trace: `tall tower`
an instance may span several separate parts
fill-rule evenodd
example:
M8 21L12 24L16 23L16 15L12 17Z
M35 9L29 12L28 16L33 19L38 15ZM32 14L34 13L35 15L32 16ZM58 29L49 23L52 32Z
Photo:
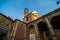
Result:
M28 8L25 8L24 11L24 12L25 17L28 13Z
M25 8L24 11L23 19L22 20L23 22L27 22L26 19L28 19L27 15L28 17L28 10L29 12L28 8Z

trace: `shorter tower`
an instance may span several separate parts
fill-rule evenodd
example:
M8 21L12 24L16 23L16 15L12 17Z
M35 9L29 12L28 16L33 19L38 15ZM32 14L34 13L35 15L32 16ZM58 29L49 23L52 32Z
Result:
M35 20L39 18L38 12L35 10L33 11L32 12L32 20Z

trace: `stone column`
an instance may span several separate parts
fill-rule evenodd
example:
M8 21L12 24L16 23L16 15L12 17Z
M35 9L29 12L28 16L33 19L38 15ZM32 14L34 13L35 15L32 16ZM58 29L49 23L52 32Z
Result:
M7 35L7 40L10 40L10 30L8 28Z
M15 38L15 36L18 25L19 22L17 20L16 23L15 22L13 27L16 27L12 30L14 31L12 37L12 39L10 40L14 40Z
M48 28L52 37L53 40L57 40L57 38L55 34L54 30L52 26L47 18L45 18L46 22L47 22Z
M24 40L29 40L29 28L27 23L26 25L26 39Z
M24 40L26 40L26 31L27 29L25 24L24 36Z
M40 35L38 33L38 29L37 24L35 24L36 36L36 40L37 40L41 39L39 37Z

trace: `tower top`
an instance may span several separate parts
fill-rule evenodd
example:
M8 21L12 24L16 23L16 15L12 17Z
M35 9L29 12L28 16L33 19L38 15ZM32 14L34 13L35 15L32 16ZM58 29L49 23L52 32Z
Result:
M25 8L24 11L24 15L28 14L28 8Z
M35 10L31 12L33 13L32 14L38 18L39 16L37 11Z
M28 8L25 8L25 10L28 10Z

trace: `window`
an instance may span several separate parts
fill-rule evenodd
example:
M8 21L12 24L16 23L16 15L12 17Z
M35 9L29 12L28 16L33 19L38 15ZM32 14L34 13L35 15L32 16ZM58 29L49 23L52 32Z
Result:
M2 21L4 22L2 23L5 23L6 19L4 17Z
M26 21L28 21L28 17L26 17Z
M10 33L13 29L13 25L10 30Z
M9 24L6 25L9 26Z
M0 25L2 23L2 19L0 19Z
M2 25L5 24L6 19L4 17L3 19L2 17L1 22Z

